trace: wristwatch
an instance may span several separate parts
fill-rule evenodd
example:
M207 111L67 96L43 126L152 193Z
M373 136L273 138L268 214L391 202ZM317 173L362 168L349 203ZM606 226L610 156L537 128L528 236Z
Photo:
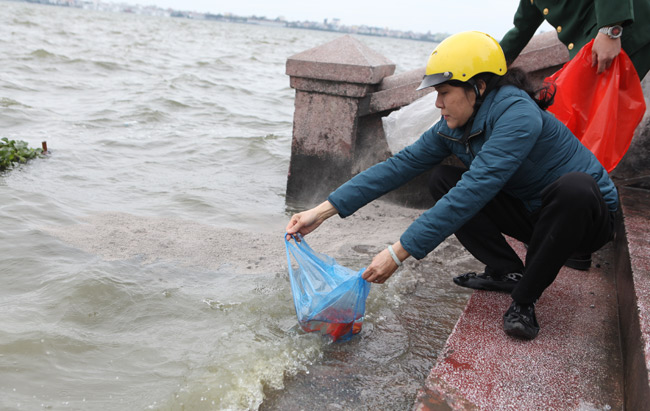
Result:
M622 26L618 25L612 25L614 26L609 26L603 27L599 29L599 33L601 33L606 34L609 38L614 39L620 38L622 34L623 30Z

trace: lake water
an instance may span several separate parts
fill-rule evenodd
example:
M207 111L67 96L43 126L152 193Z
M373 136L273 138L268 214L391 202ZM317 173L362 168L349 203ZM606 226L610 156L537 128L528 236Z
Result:
M364 334L351 343L336 345L297 331L281 234L291 212L284 198L290 154L294 93L284 72L287 57L339 37L335 33L86 11L78 9L0 1L0 137L26 141L34 148L46 141L52 154L0 175L0 409L144 410L257 409L270 394L280 405L286 382L309 378L344 354L373 365L374 387L357 388L355 409L408 407L457 317L468 293L448 287L450 276L425 278L421 274L442 272L447 256L460 264L473 264L454 244L448 244L446 253L409 265L386 286L373 288L369 297ZM434 44L365 36L361 40L396 63L398 73L423 65ZM380 244L329 247L326 234L319 245L356 269L366 263L395 233L375 233ZM411 330L423 338L415 344L403 321L421 316L418 306L431 311L425 322L411 322ZM410 213L388 208L394 220L408 224ZM350 389L362 374L360 368L347 375ZM381 363L355 356L361 351L383 359ZM309 393L299 400L316 401Z

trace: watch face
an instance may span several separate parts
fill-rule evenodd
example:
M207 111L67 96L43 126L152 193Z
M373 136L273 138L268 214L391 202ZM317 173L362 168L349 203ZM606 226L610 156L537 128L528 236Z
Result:
M609 27L607 35L612 38L618 38L622 35L622 31L623 31L622 27L618 25L613 26Z

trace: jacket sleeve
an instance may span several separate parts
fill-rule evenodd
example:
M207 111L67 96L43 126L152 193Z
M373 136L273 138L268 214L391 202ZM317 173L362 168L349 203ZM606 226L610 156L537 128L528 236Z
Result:
M544 17L538 8L531 4L530 0L521 0L513 21L514 27L507 32L500 43L505 55L508 64L512 63L519 55L523 49L528 43L544 20Z
M495 111L490 117L495 119L491 134L472 163L468 171L464 173L460 181L430 209L426 211L408 227L400 239L402 246L417 259L423 258L449 236L459 229L497 195L527 157L542 131L542 119L541 112L532 101L520 97L504 100L490 109Z
M616 23L624 25L634 22L633 0L620 0L616 1L606 0L595 0L595 11L598 28L612 25Z
M401 186L439 163L451 153L448 147L437 136L438 127L435 125L427 131L414 143L388 159L369 168L353 177L329 195L328 200L337 210L341 217L347 217L363 206L385 194Z

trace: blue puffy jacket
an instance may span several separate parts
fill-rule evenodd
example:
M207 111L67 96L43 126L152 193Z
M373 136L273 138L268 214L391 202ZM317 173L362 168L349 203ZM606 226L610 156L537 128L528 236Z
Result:
M540 109L524 91L512 86L504 86L488 94L477 113L467 142L462 142L464 128L450 129L443 118L411 145L387 160L373 166L357 175L329 195L328 199L343 218L350 215L366 204L386 193L397 188L438 164L450 154L455 154L468 168L456 186L411 224L400 238L402 246L415 258L421 259L462 226L502 190L512 196L521 200L531 212L541 207L541 191L561 176L571 172L583 172L592 176L597 182L601 192L611 211L618 209L618 195L614 184L593 154L560 122L549 113Z

